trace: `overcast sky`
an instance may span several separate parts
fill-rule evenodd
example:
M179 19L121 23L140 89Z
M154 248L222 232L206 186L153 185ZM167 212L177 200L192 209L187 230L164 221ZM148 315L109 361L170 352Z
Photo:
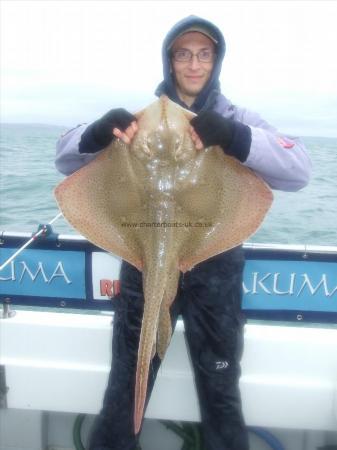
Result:
M134 111L143 107L154 99L153 91L162 78L161 43L166 33L175 22L190 14L195 14L212 21L222 29L228 46L221 77L222 92L234 103L257 111L267 120L285 132L303 135L337 136L337 2L333 1L155 1L99 1L65 0L61 1L1 0L1 122L47 123L69 126L94 120L113 107L122 106Z

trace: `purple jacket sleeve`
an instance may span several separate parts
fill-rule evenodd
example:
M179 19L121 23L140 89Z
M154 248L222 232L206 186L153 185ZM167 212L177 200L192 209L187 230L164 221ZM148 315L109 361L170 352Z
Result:
M95 158L100 153L79 153L79 143L83 133L90 124L86 124L84 125L80 125L60 137L56 145L56 152L55 165L58 171L66 175L69 175L87 164Z
M248 157L244 164L262 177L267 184L273 189L288 191L296 191L306 186L309 181L312 167L310 159L304 145L299 138L283 134L262 119L256 112L233 106L225 97L221 95L216 110L224 116L238 121L250 127L252 134L252 141ZM60 138L57 144L55 166L61 173L68 175L79 169L95 158L100 153L79 153L79 144L82 134L89 125L81 125L71 130Z
M261 118L258 114L245 109L235 108L235 119L247 125L251 128L252 136L251 148L247 159L244 165L250 168L260 175L272 189L287 191L296 191L304 187L308 184L310 178L312 166L310 158L304 145L299 138L281 133Z

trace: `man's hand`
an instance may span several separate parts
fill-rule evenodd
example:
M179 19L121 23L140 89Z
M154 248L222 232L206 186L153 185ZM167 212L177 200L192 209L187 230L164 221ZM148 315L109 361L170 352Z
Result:
M122 130L118 128L114 128L113 131L113 135L118 138L120 139L127 144L129 144L138 130L138 126L136 121L132 121L129 127L127 128L123 131Z
M189 129L192 140L193 141L195 146L197 150L202 150L204 147L204 145L200 138L193 127L194 126L190 126L190 129Z
M89 125L82 135L79 144L79 153L95 153L101 150L110 144L115 137L119 138L127 144L129 144L138 130L138 127L136 117L123 108L116 109L112 109L100 119Z
M207 147L217 145L221 147L225 153L238 159L239 161L244 162L247 158L250 150L251 140L251 131L249 127L237 121L223 117L223 116L215 111L206 111L191 119L191 130L190 128L191 137L197 149L200 150L204 147Z
M220 145L225 151L230 146L234 133L234 127L233 120L225 118L215 111L205 111L194 117L191 121L194 131L202 142L205 148L214 145Z
M98 144L105 146L109 145L114 138L115 137L120 138L125 143L129 144L134 136L138 129L136 119L133 115L123 108L119 108L117 109L112 109L100 119L94 123L93 130L94 137Z

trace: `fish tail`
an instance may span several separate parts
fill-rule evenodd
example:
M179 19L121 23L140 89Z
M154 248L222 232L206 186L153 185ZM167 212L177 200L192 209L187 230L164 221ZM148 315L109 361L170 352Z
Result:
M151 242L144 256L143 281L144 301L144 310L138 350L138 355L135 390L134 429L136 434L139 432L142 422L146 400L150 365L154 352L158 329L160 313L161 308L169 280L170 280L169 274L172 263L175 259L172 253L174 246L173 232L171 228L158 228L153 231ZM167 205L164 216L154 217L154 222L166 221L170 221L170 205Z
M134 428L135 434L138 434L140 430L143 418L144 411L146 399L148 382L149 374L149 369L152 357L152 352L153 344L147 345L146 341L151 342L147 338L147 336L143 336L143 342L140 343L140 347L138 355L138 359L136 375L135 392L134 424Z
M146 400L150 364L154 354L153 350L156 340L161 303L164 295L166 280L166 276L159 270L154 277L144 276L144 296L145 300L142 326L139 343L137 367L136 373L135 394L134 425L135 435L139 432L142 422Z

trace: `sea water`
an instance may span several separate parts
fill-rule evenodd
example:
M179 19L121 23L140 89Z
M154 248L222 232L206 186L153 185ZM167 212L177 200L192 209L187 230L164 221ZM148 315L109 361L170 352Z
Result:
M67 129L58 126L17 124L1 124L0 129L0 231L35 232L39 224L47 223L58 214L58 208L53 196L53 188L65 177L56 170L54 165L55 147L58 138ZM313 162L313 171L312 178L308 186L298 192L284 192L274 191L274 203L263 224L253 237L249 238L249 242L291 244L324 245L337 245L337 138L313 137L302 137ZM62 217L52 226L55 232L65 234L76 234Z

